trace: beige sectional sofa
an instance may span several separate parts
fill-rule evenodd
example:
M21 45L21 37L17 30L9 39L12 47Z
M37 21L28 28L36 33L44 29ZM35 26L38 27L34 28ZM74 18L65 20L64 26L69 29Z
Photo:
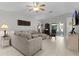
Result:
M36 38L32 37L32 35L31 34L25 31L15 31L13 35L11 35L11 45L23 54L29 56L33 55L41 49L42 49L42 37L34 37Z
M42 40L50 38L49 37L49 35L42 33L40 33L34 30L30 30L26 32L31 33L32 37L42 37Z

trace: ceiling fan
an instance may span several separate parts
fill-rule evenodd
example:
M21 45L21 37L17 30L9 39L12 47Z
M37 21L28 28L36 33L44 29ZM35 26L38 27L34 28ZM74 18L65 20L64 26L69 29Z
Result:
M45 9L44 10L45 4L39 4L39 2L33 2L33 6L28 5L25 7L29 7L29 11L33 11L37 12L40 11L44 11Z

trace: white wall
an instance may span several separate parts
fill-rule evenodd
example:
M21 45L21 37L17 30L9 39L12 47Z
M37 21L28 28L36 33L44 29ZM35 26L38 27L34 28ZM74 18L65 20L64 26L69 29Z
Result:
M28 14L19 13L9 12L0 10L0 28L2 24L7 24L9 28L7 29L10 30L32 30L30 29L34 30L32 29L37 30L37 26L39 22L39 21L33 18L28 17ZM17 21L18 19L23 20L31 21L31 26L19 26L17 25Z
M66 33L67 35L70 31L71 33L72 27L72 17L68 17L66 20L66 25L67 25L66 29L67 29Z

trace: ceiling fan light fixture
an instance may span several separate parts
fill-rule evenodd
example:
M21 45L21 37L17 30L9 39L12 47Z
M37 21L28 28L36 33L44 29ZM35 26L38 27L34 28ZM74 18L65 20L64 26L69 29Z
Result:
M42 4L40 5L38 2L35 3L35 2L33 2L33 6L31 6L31 9L28 10L33 10L33 11L38 12L38 11L43 11L46 10L44 9L45 4ZM27 7L28 7L28 6ZM30 6L29 6L30 7Z
M34 7L33 10L35 11L39 11L41 9L38 7Z

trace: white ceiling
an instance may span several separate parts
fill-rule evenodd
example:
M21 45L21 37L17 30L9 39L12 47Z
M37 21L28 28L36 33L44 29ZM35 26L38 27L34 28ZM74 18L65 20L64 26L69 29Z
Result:
M28 13L33 16L35 16L33 15L43 18L41 17L52 15L52 17L55 16L60 15L66 13L70 13L74 11L74 10L79 8L79 3L75 2L45 2L47 3L43 2L44 3L41 2L40 4L46 4L45 9L45 11L38 12L37 14L34 12L28 12L28 7L27 9L26 5L33 5L32 2L0 2L0 10L2 10L10 12L21 12ZM49 11L54 11L51 13L49 13ZM36 16L36 18L37 18L37 17Z

